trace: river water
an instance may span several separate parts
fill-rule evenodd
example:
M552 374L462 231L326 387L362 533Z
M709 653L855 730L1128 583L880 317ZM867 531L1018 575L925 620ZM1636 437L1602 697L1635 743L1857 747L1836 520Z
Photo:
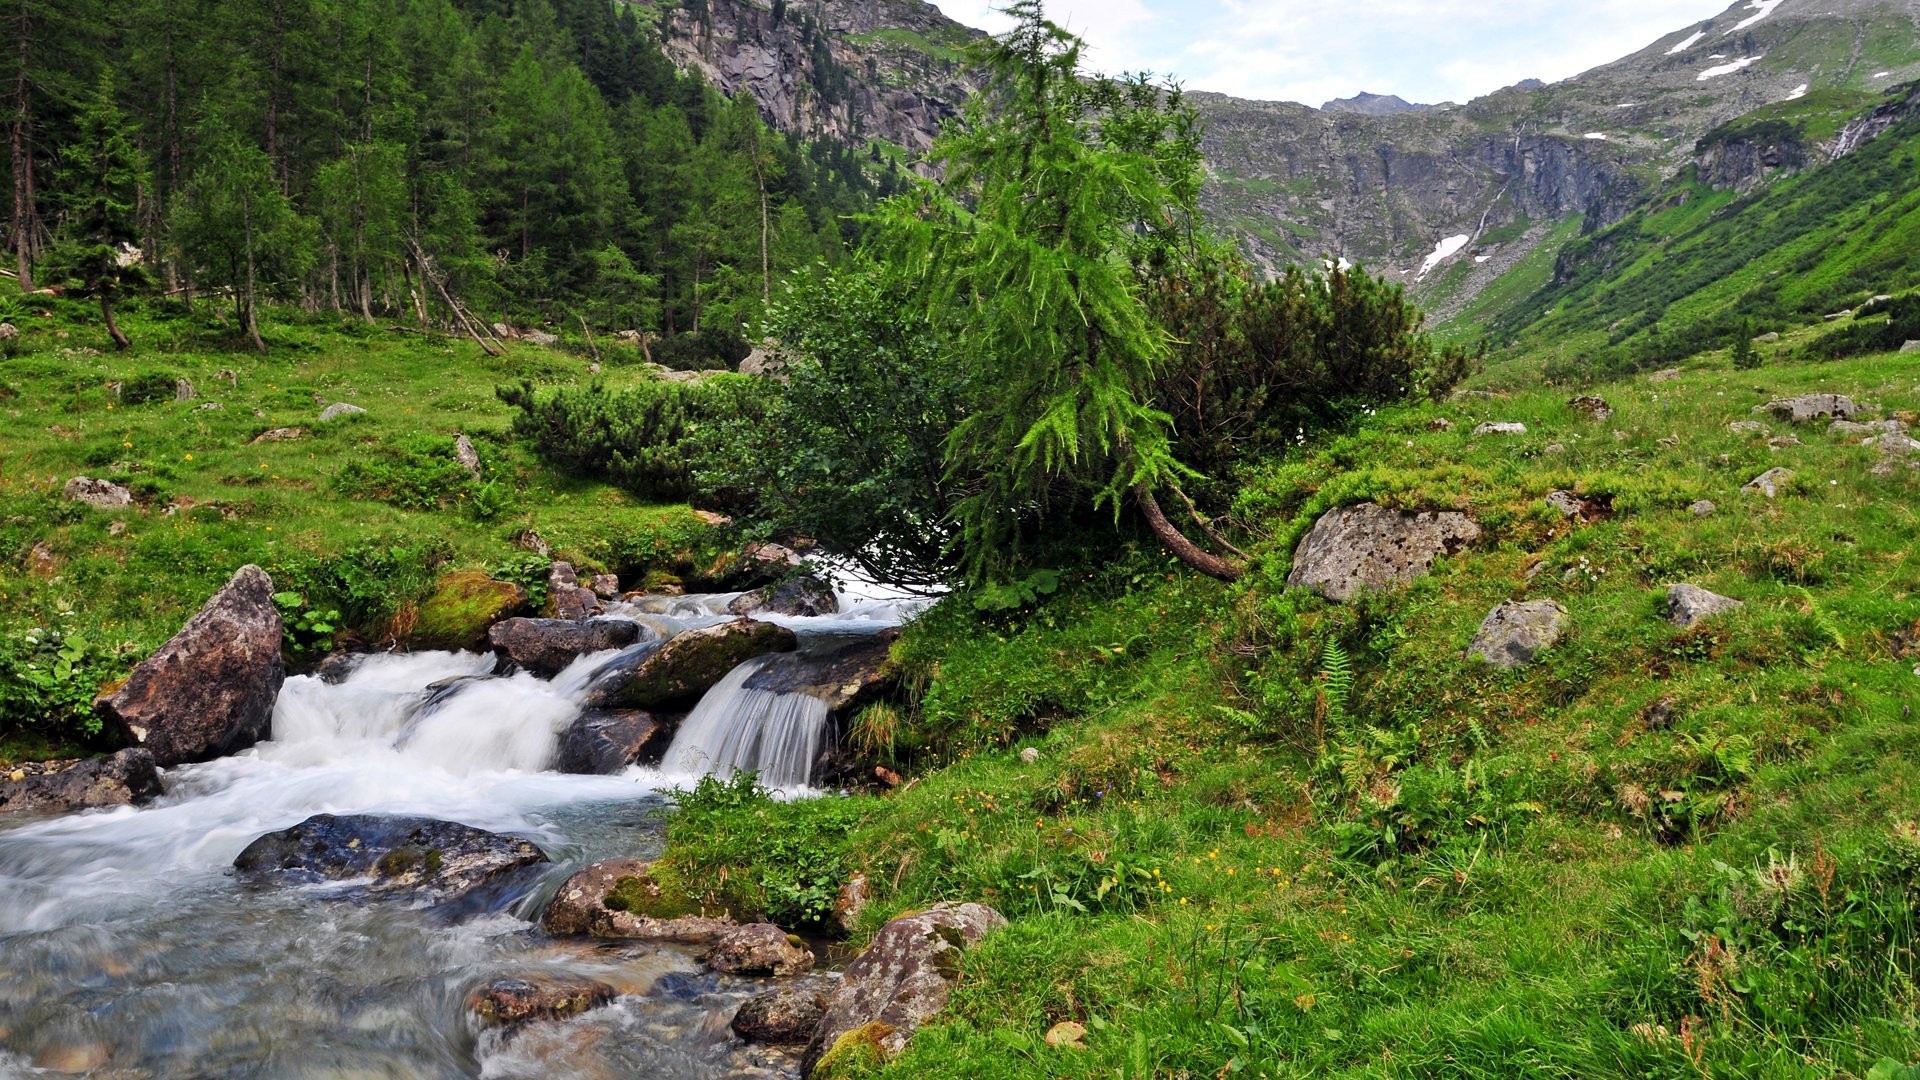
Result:
M615 654L583 657L554 679L489 678L491 655L432 653L371 657L339 685L290 677L276 706L272 740L234 757L165 771L167 794L152 804L0 826L0 1078L78 1074L120 1078L662 1078L668 1080L793 1076L788 1055L742 1044L727 1028L736 1006L768 983L704 973L692 948L548 939L534 927L546 901L568 874L603 858L658 854L669 788L735 761L727 744L785 760L812 756L827 737L825 711L728 691L695 719L719 742L705 747L679 738L662 767L597 778L549 773L560 735L577 715L594 671ZM529 838L554 862L525 892L504 898L496 909L460 921L397 901L365 903L341 897L339 886L251 887L233 877L231 862L250 841L319 813L414 813ZM464 1003L470 990L496 978L541 973L579 974L614 984L621 998L566 1025L533 1025L506 1039L472 1021ZM838 617L781 619L807 641L898 626L919 605L853 598ZM609 613L643 622L664 636L722 620L727 597L691 597ZM426 688L468 676L451 694Z

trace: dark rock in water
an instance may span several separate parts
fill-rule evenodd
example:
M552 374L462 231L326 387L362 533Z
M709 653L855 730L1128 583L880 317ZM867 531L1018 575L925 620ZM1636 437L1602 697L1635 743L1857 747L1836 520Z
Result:
M723 973L745 975L796 976L812 971L815 955L798 940L777 926L765 922L736 927L721 934L704 958L710 968Z
M312 676L329 685L338 685L345 682L365 661L369 653L337 652L326 656L311 672Z
M604 939L709 944L738 924L729 914L708 915L666 894L651 880L649 863L638 859L617 858L592 865L571 876L554 896L542 918L543 929L553 935L588 935Z
M830 710L838 712L862 704L876 696L897 674L890 661L890 649L900 636L897 628L859 638L852 643L832 651L783 654L775 657L748 677L744 688L781 693L807 693L826 702Z
M588 712L579 717L562 736L557 770L564 773L586 775L613 775L650 756L657 759L666 750L668 727L649 713L635 709L607 712Z
M1335 509L1322 517L1299 545L1287 583L1290 588L1311 588L1334 601L1350 601L1363 590L1398 587L1426 575L1437 557L1453 553L1480 538L1481 528L1466 514L1455 512L1401 512L1370 503Z
M548 862L547 856L533 843L518 837L492 833L457 823L411 816L318 814L287 830L262 836L247 847L233 863L242 876L258 880L305 882L371 879L364 888L370 895L418 898L438 905L512 885L527 868Z
M819 989L802 987L785 987L757 995L741 1005L730 1025L735 1034L746 1042L770 1045L800 1045L810 1039L825 1014L825 996Z
M509 1027L535 1020L564 1020L609 1003L617 996L614 987L600 981L579 977L532 975L494 980L470 992L467 1000L468 1008L486 1024L499 1027Z
M805 617L813 617L837 614L839 610L838 598L828 583L812 575L797 575L754 591L742 594L728 605L728 613L736 615L770 614Z
M246 566L207 603L177 635L136 668L120 688L99 698L94 706L108 726L122 733L129 743L147 749L160 767L206 760L244 749L268 736L274 703L285 677L281 617L273 599L273 582L258 566Z
M595 679L587 700L589 708L652 710L691 706L732 670L749 659L775 652L790 652L797 648L797 639L792 630L742 617L736 621L690 631L673 638L635 661L625 657L614 660Z
M600 598L589 588L581 587L575 568L565 561L556 561L550 565L548 613L557 619L585 620L605 613Z
M960 955L988 933L1006 925L1005 918L989 907L970 904L941 904L927 911L895 919L880 930L867 950L846 967L841 983L828 1000L826 1014L808 1043L802 1062L803 1077L861 1054L871 1054L883 1060L900 1054L918 1027L947 1004Z
M495 624L488 633L490 643L498 656L542 677L557 675L582 654L625 648L640 640L643 629L640 624L628 620L605 619L586 620L514 618Z
M87 809L143 803L165 792L151 754L142 748L127 748L107 757L86 760L27 763L11 769L0 769L0 813L63 813Z

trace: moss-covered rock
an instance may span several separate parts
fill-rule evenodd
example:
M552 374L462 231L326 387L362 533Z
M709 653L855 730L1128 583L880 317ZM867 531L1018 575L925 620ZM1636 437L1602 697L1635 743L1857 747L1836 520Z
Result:
M672 941L699 944L710 943L738 924L728 911L701 903L680 883L672 868L627 857L599 862L580 871L563 884L542 918L543 927L551 935L581 935L620 940Z
M745 618L681 634L650 654L637 654L606 669L590 693L588 703L591 708L655 710L690 707L720 680L745 661L770 653L794 651L798 640L792 631L776 625Z
M471 570L447 574L437 582L433 593L414 608L411 628L395 627L403 632L396 635L409 647L419 649L479 650L488 648L488 631L496 622L527 613L529 597L525 589L514 583L496 580L483 571Z
M806 1075L811 1080L852 1080L884 1065L889 1057L885 1041L896 1034L895 1029L883 1023L872 1022L848 1031L840 1036Z

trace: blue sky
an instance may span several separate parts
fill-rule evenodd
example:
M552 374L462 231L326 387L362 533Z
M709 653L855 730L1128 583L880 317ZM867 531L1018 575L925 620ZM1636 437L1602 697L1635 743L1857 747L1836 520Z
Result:
M1362 91L1398 95L1415 102L1466 101L1531 76L1553 82L1631 53L1664 36L1727 10L1732 0L1183 0L1049 0L1048 15L1089 40L1092 66L1108 72L1148 70L1177 77L1190 89L1217 91L1260 100L1291 100L1313 105ZM993 10L1004 0L932 0L951 18L987 30L1003 29L1006 21Z

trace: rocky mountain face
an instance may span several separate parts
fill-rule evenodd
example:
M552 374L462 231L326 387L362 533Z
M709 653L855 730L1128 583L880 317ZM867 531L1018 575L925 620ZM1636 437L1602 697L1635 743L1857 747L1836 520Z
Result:
M1323 112L1341 112L1380 116L1416 111L1430 106L1410 103L1395 95L1381 95L1363 92L1352 97L1328 101L1320 107Z

